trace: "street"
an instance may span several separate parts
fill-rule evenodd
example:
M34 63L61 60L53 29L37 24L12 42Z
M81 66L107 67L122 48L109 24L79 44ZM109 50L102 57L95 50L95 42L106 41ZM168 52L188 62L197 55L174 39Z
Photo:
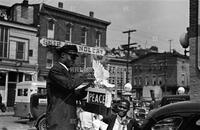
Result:
M33 122L31 122L28 120L24 119L20 119L16 117L10 116L10 115L8 116L0 116L0 130L35 130L37 129L33 126Z

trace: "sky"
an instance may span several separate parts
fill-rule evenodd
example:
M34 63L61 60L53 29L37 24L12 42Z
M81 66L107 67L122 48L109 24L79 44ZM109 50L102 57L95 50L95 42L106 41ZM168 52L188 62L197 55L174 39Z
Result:
M159 52L170 51L170 40L171 42L171 49L174 49L183 54L184 50L180 44L179 39L182 34L186 32L186 28L189 27L189 0L29 0L29 4L34 4L43 2L50 5L58 7L58 2L63 2L64 6L63 9L89 16L89 12L92 11L94 12L94 16L95 18L111 22L107 29L107 38L106 42L109 48L116 48L123 44L128 44L128 34L122 32L129 30L137 30L130 34L130 43L138 43L133 46L139 46L143 48L148 48L152 46L158 46ZM20 3L24 0L10 0L8 1L0 0L0 4L9 6L15 3Z

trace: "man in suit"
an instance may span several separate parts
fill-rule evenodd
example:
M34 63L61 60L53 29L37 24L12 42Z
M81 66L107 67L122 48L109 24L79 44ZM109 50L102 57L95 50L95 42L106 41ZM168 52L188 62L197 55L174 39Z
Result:
M136 121L136 120L127 116L127 112L128 112L130 108L130 104L128 100L124 99L120 100L120 101L117 106L117 114L111 114L110 116L106 117L103 118L103 123L104 121L107 125L108 124L107 130L140 130L139 125Z
M64 46L58 50L58 54L59 58L58 63L55 63L53 67L50 70L48 75L47 84L47 102L48 100L46 119L47 126L47 130L76 130L77 121L76 110L76 100L83 98L87 95L87 93L84 88L76 90L76 88L80 85L85 82L88 73L87 72L83 73L73 74L68 70L74 65L76 57L78 57L77 51L78 53L77 47L74 45L66 45Z

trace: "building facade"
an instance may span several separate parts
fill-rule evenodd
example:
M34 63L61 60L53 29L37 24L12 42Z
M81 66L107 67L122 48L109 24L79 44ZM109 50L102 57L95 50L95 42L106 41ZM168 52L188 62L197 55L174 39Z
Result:
M114 84L115 84L117 90L118 89L123 89L124 85L127 83L126 80L127 64L127 60L123 58L115 57L108 57L107 60L108 60L107 65L107 70L108 70L110 75L109 79L109 83ZM128 71L129 69L128 78L129 82L132 83L132 67L129 65Z
M94 13L91 11L88 16L65 10L61 7L53 7L42 3L41 7L39 18L39 47L38 53L40 54L38 58L39 68L39 80L45 80L49 69L51 68L53 64L57 59L55 51L57 47L60 47L65 44L74 44L78 46L78 50L80 53L80 55L76 61L76 67L91 67L92 63L92 59L98 55L99 55L101 59L104 54L105 54L104 47L107 47L106 42L106 34L107 26L111 23L95 18L94 17Z
M190 55L190 76L191 74L190 81L190 95L192 100L200 100L200 85L199 87L200 81L200 18L200 1L198 0L190 0L190 8L189 30L189 37Z
M141 99L142 98L147 100L151 100L151 94L150 90L154 92L156 98L158 99L162 98L163 95L172 94L176 94L178 87L182 86L186 88L188 91L189 87L189 58L185 56L175 53L150 53L148 54L143 56L136 59L131 62L132 66L132 85L134 90L136 90L136 94L137 98Z
M14 106L16 82L17 83L22 81L26 81L37 80L37 75L38 59L37 61L38 53L38 37L36 36L37 32L37 28L31 25L25 24L23 24L29 21L33 21L33 17L29 17L34 15L33 14L33 10L29 10L31 11L26 13L28 16L26 18L22 12L22 11L25 6L24 3L20 3L22 4L14 4L12 7L0 6L1 17L0 20L0 92L3 98L3 102L8 106Z

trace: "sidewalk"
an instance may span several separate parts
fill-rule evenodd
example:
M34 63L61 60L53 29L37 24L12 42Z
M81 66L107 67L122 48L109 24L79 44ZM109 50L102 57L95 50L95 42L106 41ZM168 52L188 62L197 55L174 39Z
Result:
M14 114L14 112L13 107L7 107L7 108L6 112L2 112L0 109L0 116L13 116Z

